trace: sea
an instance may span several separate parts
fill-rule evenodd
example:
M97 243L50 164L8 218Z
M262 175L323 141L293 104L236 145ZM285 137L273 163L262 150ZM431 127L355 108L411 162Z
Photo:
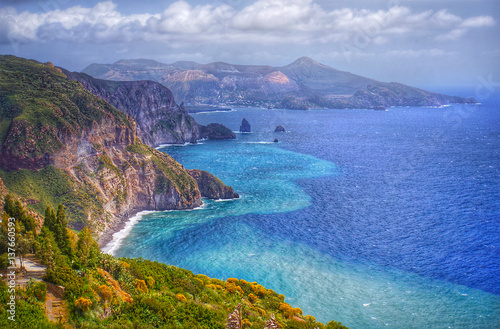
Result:
M186 167L207 170L234 188L242 197L235 200L204 200L203 206L193 210L140 213L129 221L125 229L117 233L104 250L120 257L141 257L177 266L220 279L236 278L254 281L285 295L287 302L324 323L334 319L351 328L500 328L500 105L494 103L431 108L425 107L389 108L385 111L347 109L302 111L252 108L239 108L228 111L194 113L193 117L201 124L221 123L237 132L244 117L251 123L252 133L237 133L237 140L205 140L195 144L163 146L160 150L169 154ZM278 124L287 130L283 133L273 132Z

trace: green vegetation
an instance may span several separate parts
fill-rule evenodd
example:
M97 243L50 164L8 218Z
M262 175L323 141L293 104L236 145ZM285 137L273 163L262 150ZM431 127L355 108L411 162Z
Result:
M253 282L231 278L224 281L212 278L173 266L141 259L117 258L101 253L98 245L93 238L89 227L79 231L77 241L72 241L70 232L66 227L64 208L59 206L56 214L51 208L47 208L44 223L38 235L26 230L20 220L16 224L18 238L25 237L29 242L29 247L35 251L37 256L48 267L44 280L65 287L64 296L67 306L66 323L56 324L48 321L44 313L44 303L47 293L47 285L43 282L30 282L25 289L19 289L15 292L20 297L16 305L16 323L7 322L6 302L10 295L4 282L0 282L0 327L16 328L36 327L41 328L56 328L60 326L79 328L225 328L228 316L238 304L242 303L243 328L264 328L266 322L273 313L282 328L313 329L345 329L341 324L333 321L324 326L311 316L304 316L302 310L286 303L284 296ZM21 212L25 209L15 209L16 202L9 195L5 201L3 218L13 215L12 211ZM5 230L7 221L3 221L1 235ZM67 247L71 252L63 252ZM67 237L61 232L67 232Z
M91 129L93 123L100 123L104 120L120 123L125 126L133 127L126 115L84 89L79 83L67 79L61 71L50 64L45 64L12 56L0 56L0 143L7 143L9 155L35 160L42 159L47 153L51 155L64 146L60 132L66 135L79 135L82 130Z
M91 184L80 184L64 170L49 165L40 170L29 170L25 169L14 171L5 171L0 169L0 176L10 192L26 199L33 199L39 201L34 204L31 207L40 214L43 214L46 208L51 205L58 204L62 204L68 209L71 216L68 220L71 223L79 222L86 223L87 217L89 212L98 215L103 213L102 206L102 202L98 196L98 192Z
M165 153L161 152L142 143L134 143L136 144L127 146L127 150L130 152L139 154L149 156L157 170L158 178L156 184L158 193L165 192L167 188L169 188L171 183L174 185L181 196L185 199L194 194L197 189L196 181L191 177L181 164L177 162L171 157Z

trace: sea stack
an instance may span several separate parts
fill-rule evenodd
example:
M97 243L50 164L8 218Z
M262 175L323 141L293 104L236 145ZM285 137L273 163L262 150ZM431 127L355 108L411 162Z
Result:
M251 132L251 126L248 121L244 118L242 121L240 128L240 132L247 133Z
M275 132L286 132L285 128L282 126L280 125L276 127L274 131Z

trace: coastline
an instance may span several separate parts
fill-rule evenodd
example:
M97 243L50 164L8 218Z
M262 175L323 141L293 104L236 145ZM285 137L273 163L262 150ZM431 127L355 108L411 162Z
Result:
M133 226L141 219L144 214L150 213L156 211L142 210L136 210L123 220L121 220L114 225L108 228L101 233L97 241L102 252L106 252L105 250L114 240L117 245L120 241L128 235L128 233L121 237L116 234L123 232L127 229L132 229Z
M189 211L203 209L206 207L206 203L203 203L198 207L190 209L172 210L165 210L161 211L155 210L141 210L132 212L129 217L124 220L119 221L116 225L108 228L102 232L97 241L102 252L107 253L113 255L113 251L121 246L121 241L126 238L132 229L143 217L145 215L152 213L162 212L179 211ZM220 200L223 201L232 201L236 199L230 199L228 200Z
M128 223L132 217L136 215L140 211L136 211L132 213L130 217L128 217L124 220L120 220L119 222L114 225L109 227L102 232L99 236L97 241L101 250L108 244L112 241L113 237L114 234L124 229L126 225L126 223Z

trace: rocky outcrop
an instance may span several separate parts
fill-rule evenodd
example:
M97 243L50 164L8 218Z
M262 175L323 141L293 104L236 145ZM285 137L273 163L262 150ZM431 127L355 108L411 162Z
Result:
M276 127L274 131L275 132L286 132L285 128L282 126L280 125Z
M205 197L211 199L230 199L239 198L238 194L234 192L233 188L225 185L222 181L215 176L203 170L194 169L192 170L188 170L189 173L196 181L202 197Z
M223 125L215 123L212 123L207 126L201 126L200 124L200 137L203 138L214 139L218 140L225 139L236 139L236 135L235 134L232 130L228 128Z
M244 118L240 126L240 132L248 133L251 132L251 126L249 122Z
M183 144L187 142L195 143L200 138L199 127L195 120L189 116L182 105L178 106L171 91L159 83L151 81L112 81L96 79L84 73L71 72L61 69L68 78L80 82L84 87L95 95L111 104L119 110L132 116L137 123L137 132L142 141L149 146L156 147L162 144Z
M68 208L69 225L77 229L89 224L95 232L99 233L116 225L136 212L146 210L190 209L201 205L201 193L197 182L184 167L168 155L143 144L137 135L135 120L84 89L81 84L68 79L57 69L40 63L11 56L0 56L0 95L2 99L0 106L0 136L5 136L0 147L0 174L9 177L9 182L16 180L17 192L27 199L33 199L33 207L41 214L47 206L60 201ZM206 173L200 182L209 184L204 191L206 197L230 197L233 191L212 175ZM30 106L34 101L33 96L41 107ZM27 169L20 176L18 169Z
M229 314L227 320L226 329L243 329L242 318L241 308L241 304L238 304L233 313Z
M266 327L265 325L264 329L279 329L280 327L280 326L276 319L274 314L271 314L270 318L267 322L266 320Z

